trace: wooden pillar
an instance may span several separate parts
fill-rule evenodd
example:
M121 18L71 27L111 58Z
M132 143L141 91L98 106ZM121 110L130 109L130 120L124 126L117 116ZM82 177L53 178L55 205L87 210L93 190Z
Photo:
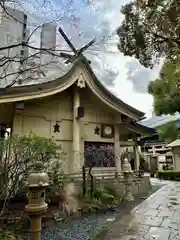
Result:
M118 175L120 174L121 170L121 163L120 152L121 154L120 149L120 142L119 137L120 139L119 130L119 126L120 125L116 124L114 126L114 143L115 157L116 173Z
M172 158L174 167L174 171L175 169L177 172L178 168L177 170L176 158L176 154L174 150L175 149L171 149L172 154Z
M73 154L72 161L73 159L72 168L72 172L76 172L80 170L81 166L80 161L81 163L80 150L80 126L79 119L77 117L77 110L80 105L80 98L79 87L78 89L75 85L74 87L73 98L73 141L72 146Z
M135 149L135 161L134 166L136 171L139 171L140 161L140 154L138 148L137 142L135 142L134 151Z

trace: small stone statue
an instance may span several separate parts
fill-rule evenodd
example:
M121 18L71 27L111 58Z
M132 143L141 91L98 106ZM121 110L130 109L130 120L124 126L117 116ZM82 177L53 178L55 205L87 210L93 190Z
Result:
M131 164L129 162L127 158L125 158L123 162L123 172L126 173L132 173L133 172L131 168Z

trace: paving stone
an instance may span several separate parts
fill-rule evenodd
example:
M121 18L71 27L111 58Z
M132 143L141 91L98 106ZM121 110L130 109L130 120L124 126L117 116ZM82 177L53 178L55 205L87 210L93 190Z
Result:
M178 231L172 231L168 240L179 240L180 238L180 232Z
M143 237L135 236L126 235L121 238L119 239L122 240L145 240ZM115 240L120 240L118 239L112 239Z
M175 211L175 213L172 218L172 222L175 222L180 224L180 211Z
M170 218L166 217L166 219L165 217L162 223L161 222L161 227L168 228L174 230L180 230L180 224L178 219L178 222L176 218Z
M145 214L143 215L148 216L152 216L157 217L155 216L160 216L162 215L158 215L162 212L160 210L154 209L149 209L143 213Z
M133 221L137 224L132 224L124 234L118 237L114 235L116 237L112 240L175 240L180 239L180 182L164 181L164 186L149 198L143 202L132 211L131 218L133 215ZM153 180L154 184L159 180Z
M139 225L139 228L136 234L137 235L139 236L137 237L144 237L148 232L150 228L150 226L146 225Z
M158 227L151 227L148 232L145 236L145 239L160 240L168 240L171 233L172 232L168 229L166 229Z
M175 213L173 210L167 209L164 210L163 208L158 214L157 216L160 217L172 217Z
M144 218L137 219L137 221L141 224L147 225L150 226L160 226L163 221L163 217L159 217L149 216L146 217L145 215Z
M164 220L161 225L161 227L168 229L175 230L179 230L180 226L176 223L174 223L169 219L165 220Z

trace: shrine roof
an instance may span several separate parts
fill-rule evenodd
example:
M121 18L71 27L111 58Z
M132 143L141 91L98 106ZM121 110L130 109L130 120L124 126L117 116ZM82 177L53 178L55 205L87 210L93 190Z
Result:
M133 132L135 132L145 136L151 136L156 133L156 129L145 126L140 124L136 122L133 122L129 123L125 123L126 127Z
M60 74L56 75L60 77L53 80L48 81L43 80L41 83L26 85L18 86L7 88L0 88L0 103L7 102L11 102L24 101L30 99L45 97L56 94L68 88L75 83L76 79L77 80L81 70L83 71L85 68L85 75L91 76L89 82L86 84L93 90L95 94L99 95L101 99L105 102L110 106L112 105L116 110L123 113L127 111L127 116L129 116L136 120L143 119L144 113L133 107L127 104L121 100L113 94L102 84L93 71L88 60L84 57L80 57L82 58L78 59L72 64L67 65ZM51 75L49 78L53 78Z

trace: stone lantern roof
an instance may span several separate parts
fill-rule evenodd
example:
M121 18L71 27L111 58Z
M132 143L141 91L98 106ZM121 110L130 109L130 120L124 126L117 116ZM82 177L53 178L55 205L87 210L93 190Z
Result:
M43 164L41 162L37 162L35 165L35 169L34 172L32 172L29 176L27 182L28 180L28 186L31 187L44 187L48 186L49 178L47 174L48 173L43 172Z

